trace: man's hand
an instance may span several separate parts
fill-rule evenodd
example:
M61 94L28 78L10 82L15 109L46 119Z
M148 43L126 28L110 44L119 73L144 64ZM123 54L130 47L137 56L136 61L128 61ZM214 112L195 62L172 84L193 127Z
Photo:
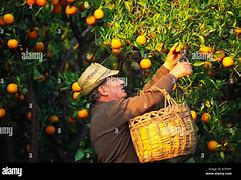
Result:
M181 52L177 52L176 49L178 45L178 42L177 44L176 42L170 50L166 58L164 65L164 67L170 70L174 69L173 68L178 62L182 57L183 56L179 53Z
M173 68L169 73L173 75L177 78L180 78L185 76L193 74L192 73L192 67L190 63L186 62L181 62L177 64L176 64Z

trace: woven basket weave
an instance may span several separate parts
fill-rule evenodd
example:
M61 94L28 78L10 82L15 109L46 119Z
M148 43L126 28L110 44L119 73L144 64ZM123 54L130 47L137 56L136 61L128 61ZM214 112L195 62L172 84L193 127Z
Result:
M177 104L170 96L166 91L158 88L154 89L160 91L164 94L164 108L157 111L153 111L137 117L130 119L129 124L130 131L133 143L137 154L141 163L147 162L158 161L173 158L182 155L186 155L190 154L195 151L196 145L196 134L194 128L194 123L189 109L187 105L183 104Z

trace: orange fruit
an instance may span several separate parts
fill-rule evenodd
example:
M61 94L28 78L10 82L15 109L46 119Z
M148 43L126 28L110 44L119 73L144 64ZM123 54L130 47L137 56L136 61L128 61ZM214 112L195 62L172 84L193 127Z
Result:
M16 39L9 39L7 43L8 48L13 49L17 48L19 43L18 42Z
M208 61L205 61L203 65L204 68L208 70L211 70L212 68L212 63Z
M206 46L202 46L201 44L199 51L199 52L204 54L207 53L213 53L214 51L214 49L210 47Z
M120 40L121 39L113 38L111 42L111 48L114 49L118 49L122 47L122 44Z
M59 4L59 0L52 0L52 3L54 6Z
M144 35L140 35L136 38L136 42L141 45L144 45L146 42L146 37Z
M224 57L225 59L225 52L223 50L219 50L215 52L214 57L214 61L222 61L223 59Z
M76 122L74 118L70 117L68 117L68 123L71 124Z
M191 115L194 121L195 120L197 119L197 113L193 110L191 110Z
M36 4L41 7L45 6L47 2L47 0L36 0Z
M4 26L5 24L3 18L0 18L0 26Z
M53 13L56 14L61 13L62 9L61 5L57 4L58 5L54 5L53 9Z
M6 112L4 108L0 108L0 118L3 118L6 114Z
M30 111L28 112L27 112L26 116L27 120L31 121L32 119L32 112Z
M21 101L22 101L26 98L25 97L23 94L19 95L20 94L16 93L16 97Z
M81 92L73 92L73 96L72 94L73 99L75 99L75 101L78 97L80 93Z
M5 24L13 24L14 22L14 16L12 14L8 13L9 14L6 14L3 16L3 20Z
M211 118L211 115L208 113L203 113L201 117L201 120L206 123L208 123Z
M76 14L77 11L77 7L75 6L71 6L71 8L69 4L67 7L66 5L66 10L65 11L67 15L71 15Z
M78 82L76 82L72 84L72 91L77 92L81 91L81 87L79 86Z
M78 115L77 113L78 118L82 119L87 118L89 114L88 115L88 110L86 109L82 109L78 111Z
M234 32L238 37L240 33L241 35L241 28L237 27L239 28L235 28L234 31Z
M140 67L143 69L147 69L151 67L152 64L150 59L145 59L147 58L143 59L142 59L140 63Z
M226 67L231 67L235 64L234 63L233 57L225 57L222 62L223 66Z
M88 16L86 19L86 23L91 26L92 24L93 26L96 22L96 18L92 15Z
M48 135L54 135L56 131L56 128L53 126L52 125L48 125L45 130L45 133Z
M96 11L95 9L94 16L94 17L98 20L103 18L104 16L104 11L101 9L97 9Z
M34 5L35 4L35 0L26 0L26 4L29 5Z
M7 92L13 94L18 92L18 85L14 83L9 83L11 84L8 84L7 88Z
M44 46L43 42L36 42L36 43L35 47L36 51L43 51L44 50Z
M59 122L59 120L58 116L54 115L51 116L47 119L51 122L55 123Z
M211 151L216 151L217 149L217 145L218 145L217 141L213 140L210 140L207 145L208 149Z
M29 39L37 39L38 35L38 32L34 29L30 29L27 34Z
M121 48L117 48L119 49L112 49L112 53L118 55L116 54L120 54L121 50Z

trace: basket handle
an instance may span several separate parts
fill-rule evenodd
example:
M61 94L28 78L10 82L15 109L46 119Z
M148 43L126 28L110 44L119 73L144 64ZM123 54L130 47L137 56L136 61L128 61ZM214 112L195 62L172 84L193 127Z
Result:
M164 96L164 107L165 109L168 105L169 106L177 105L177 103L170 95L165 89L162 89L156 86L152 86L150 89L143 91L146 92L153 92L157 91L161 92Z

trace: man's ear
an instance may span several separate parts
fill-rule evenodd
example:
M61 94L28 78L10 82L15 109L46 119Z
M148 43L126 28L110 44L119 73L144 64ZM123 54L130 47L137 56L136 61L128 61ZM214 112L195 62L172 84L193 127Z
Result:
M107 88L104 86L99 86L98 89L99 93L103 96L108 96L109 93L108 92Z

